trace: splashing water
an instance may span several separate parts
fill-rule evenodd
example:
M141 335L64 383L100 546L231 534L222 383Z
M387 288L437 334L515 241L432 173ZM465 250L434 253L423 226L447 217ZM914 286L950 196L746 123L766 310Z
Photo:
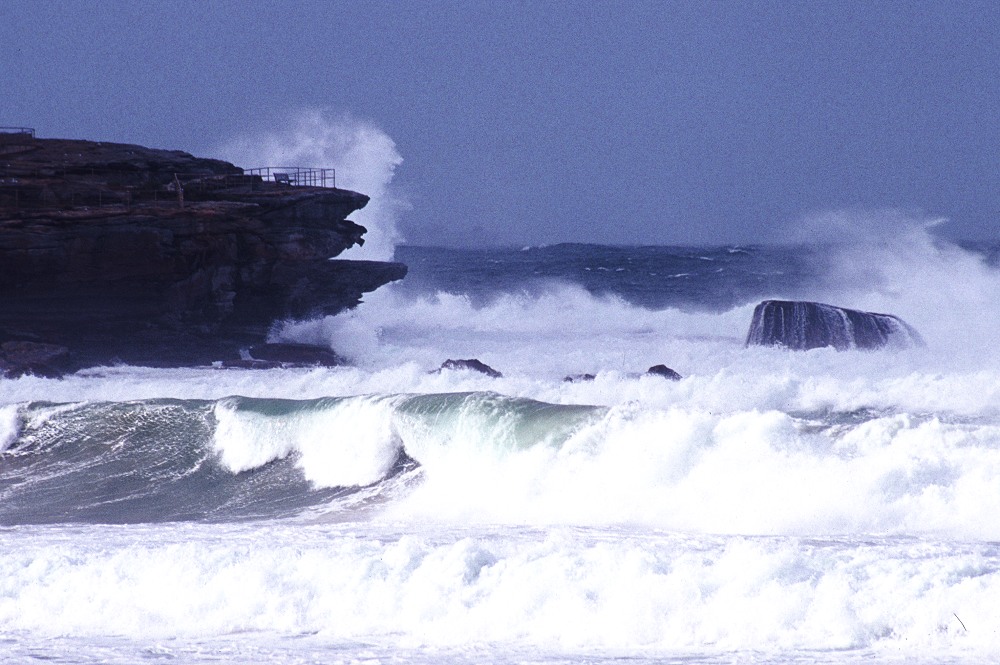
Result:
M396 222L408 205L391 187L396 167L403 161L393 140L373 123L347 115L331 118L321 110L304 110L296 115L287 129L261 132L236 138L217 148L215 152L223 158L245 167L274 166L331 167L336 168L336 183L338 187L353 190L368 195L371 199L367 206L351 215L353 220L367 228L364 246L348 249L340 258L376 260L392 260L395 246L402 241Z

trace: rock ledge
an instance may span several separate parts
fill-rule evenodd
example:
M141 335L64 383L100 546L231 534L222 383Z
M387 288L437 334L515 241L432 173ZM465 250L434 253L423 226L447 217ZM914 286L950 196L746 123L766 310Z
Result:
M366 229L346 217L369 202L364 194L330 187L299 187L265 180L226 162L131 145L27 137L18 142L0 141L0 344L25 342L67 348L71 361L59 355L59 368L119 363L182 366L240 359L240 349L264 343L275 321L333 314L358 305L363 294L406 275L405 265L389 262L329 260L352 246L362 244ZM47 347L14 346L9 354L27 357ZM32 355L31 367L50 367Z

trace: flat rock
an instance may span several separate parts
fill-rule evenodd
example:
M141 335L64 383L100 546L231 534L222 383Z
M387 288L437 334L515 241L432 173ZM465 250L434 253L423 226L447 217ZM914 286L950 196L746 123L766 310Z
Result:
M309 345L286 343L268 343L251 347L248 351L251 361L261 361L283 365L333 367L343 365L345 361L328 348Z
M10 341L0 344L0 375L13 378L28 374L51 378L57 378L75 370L69 348L57 345L28 341Z

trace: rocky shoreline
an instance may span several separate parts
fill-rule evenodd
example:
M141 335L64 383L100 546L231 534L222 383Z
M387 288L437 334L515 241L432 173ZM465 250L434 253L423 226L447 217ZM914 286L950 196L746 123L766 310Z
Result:
M274 322L333 314L357 306L364 294L406 275L406 266L392 262L330 260L345 250L362 242L366 229L347 218L368 203L367 195L333 187L299 186L250 174L227 162L132 145L26 137L0 141L0 374L33 372L51 375L81 367L122 363L171 367L247 361L247 348L263 345ZM293 355L300 362L309 355L299 349ZM327 363L330 349L316 349Z

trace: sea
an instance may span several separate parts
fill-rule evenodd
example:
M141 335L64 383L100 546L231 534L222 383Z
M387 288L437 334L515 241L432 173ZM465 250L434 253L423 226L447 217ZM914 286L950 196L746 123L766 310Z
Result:
M569 244L481 249L398 246L394 257L410 266L406 279L373 292L353 311L313 321L276 322L272 339L327 345L350 361L344 367L267 369L95 367L61 378L0 379L0 661L7 663L685 663L987 663L1000 659L1000 280L997 243L955 243L918 224L894 233L782 245L679 247ZM799 299L900 316L920 333L925 346L803 351L745 345L754 306L768 298ZM440 367L447 359L478 359L503 376ZM660 363L677 371L680 381L646 373Z

